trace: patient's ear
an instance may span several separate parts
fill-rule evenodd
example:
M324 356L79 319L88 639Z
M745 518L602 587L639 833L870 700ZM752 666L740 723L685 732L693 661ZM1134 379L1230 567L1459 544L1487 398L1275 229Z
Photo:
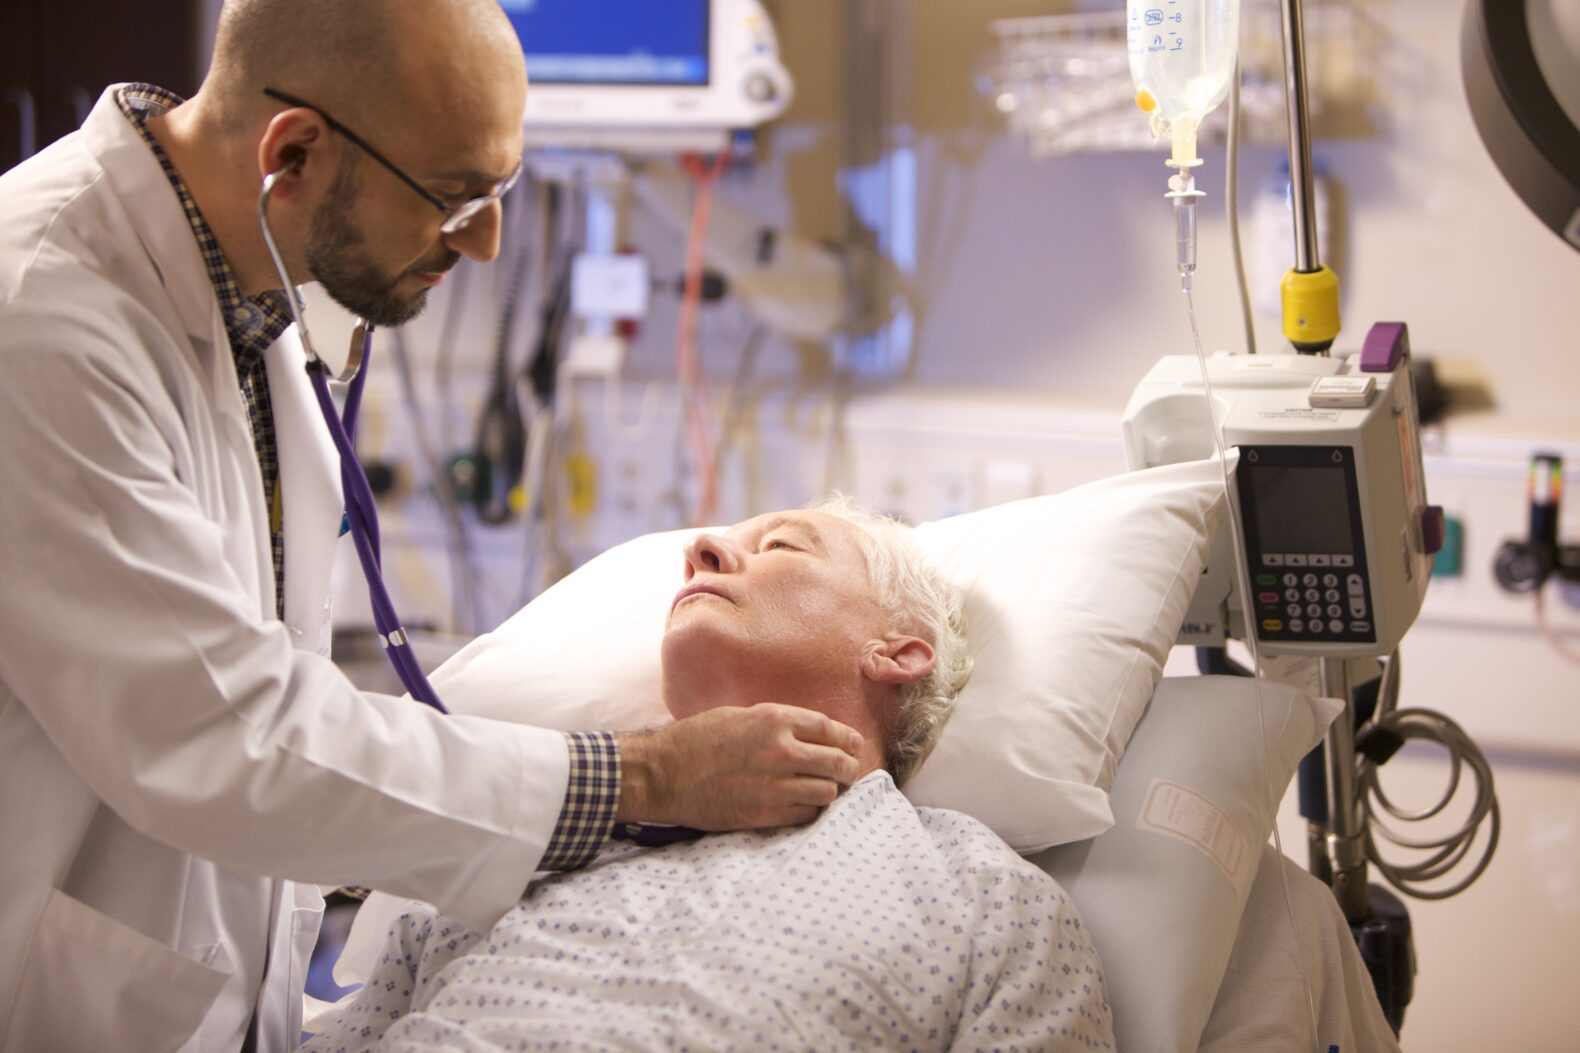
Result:
M936 656L931 644L914 636L892 635L883 639L869 641L863 651L861 662L862 673L868 679L878 683L899 685L913 683L930 675L936 664Z

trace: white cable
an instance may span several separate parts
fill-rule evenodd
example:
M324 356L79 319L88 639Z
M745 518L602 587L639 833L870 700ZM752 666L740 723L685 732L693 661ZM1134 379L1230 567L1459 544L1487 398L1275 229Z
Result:
M527 429L527 446L524 457L522 484L524 503L520 513L524 536L523 566L518 591L518 605L524 605L540 594L539 569L544 553L552 554L558 544L558 504L549 488L555 483L550 466L554 445L554 431L558 422L557 412L549 406L537 406L528 389L521 392L520 404ZM530 389L529 382L518 381L522 388Z
M643 385L641 404L635 422L627 421L623 409L622 382L619 369L606 374L602 380L603 394L603 422L607 433L614 438L629 441L641 439L651 430L661 408L661 394L657 382L649 382Z
M1247 352L1257 354L1256 336L1250 296L1244 263L1239 224L1238 189L1238 173L1240 122L1240 66L1237 58L1228 103L1228 139L1226 147L1226 204L1231 247L1238 284Z
M754 325L740 352L735 373L727 401L718 443L714 450L713 471L716 477L721 477L734 444L744 416L759 353L767 335L766 327L760 323Z
M1230 524L1236 573L1242 597L1251 597L1249 569L1239 522L1231 492L1225 447L1215 411L1215 403L1189 281L1182 281L1193 340L1203 382L1210 431L1213 437L1225 498L1225 514ZM1277 821L1279 801L1273 787L1268 761L1268 752L1260 659L1254 630L1248 623L1245 639L1250 652L1253 678L1257 695L1257 711L1262 748L1261 757L1267 803L1273 820L1272 832L1276 851L1282 858L1283 849ZM1295 919L1286 868L1280 865L1279 872L1285 907L1297 953L1295 957L1305 989L1314 1050L1322 1050L1315 1006L1314 991L1300 945L1300 931ZM1348 709L1338 719L1345 719Z

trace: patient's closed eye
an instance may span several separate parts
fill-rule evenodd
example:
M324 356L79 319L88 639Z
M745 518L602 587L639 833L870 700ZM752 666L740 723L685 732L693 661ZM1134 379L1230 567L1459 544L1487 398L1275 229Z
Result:
M777 549L784 549L794 551L798 550L796 546L789 541L782 538L771 538L763 541L760 546L760 551L767 551Z

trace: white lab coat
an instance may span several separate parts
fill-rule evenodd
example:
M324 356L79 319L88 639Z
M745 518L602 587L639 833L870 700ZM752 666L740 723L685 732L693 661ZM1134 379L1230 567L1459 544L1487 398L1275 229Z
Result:
M280 445L287 559L285 625L276 619L267 522L254 446L219 308L189 226L157 161L106 92L82 129L0 180L0 1050L235 1051L257 1007L264 1051L295 1046L306 963L323 901L311 884L358 882L421 899L483 930L514 904L548 842L565 792L569 760L560 734L438 714L412 702L358 693L327 659L329 563L341 516L338 475L291 335L267 353Z

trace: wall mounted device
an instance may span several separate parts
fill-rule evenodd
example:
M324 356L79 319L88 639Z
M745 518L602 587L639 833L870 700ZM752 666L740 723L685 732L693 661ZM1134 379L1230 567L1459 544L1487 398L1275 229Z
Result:
M1563 474L1563 459L1555 454L1537 454L1532 459L1528 479L1529 529L1526 539L1505 541L1496 554L1494 568L1495 577L1501 587L1511 592L1530 593L1539 591L1555 573L1563 580L1580 585L1580 545L1560 545L1559 540L1559 516L1562 498Z

